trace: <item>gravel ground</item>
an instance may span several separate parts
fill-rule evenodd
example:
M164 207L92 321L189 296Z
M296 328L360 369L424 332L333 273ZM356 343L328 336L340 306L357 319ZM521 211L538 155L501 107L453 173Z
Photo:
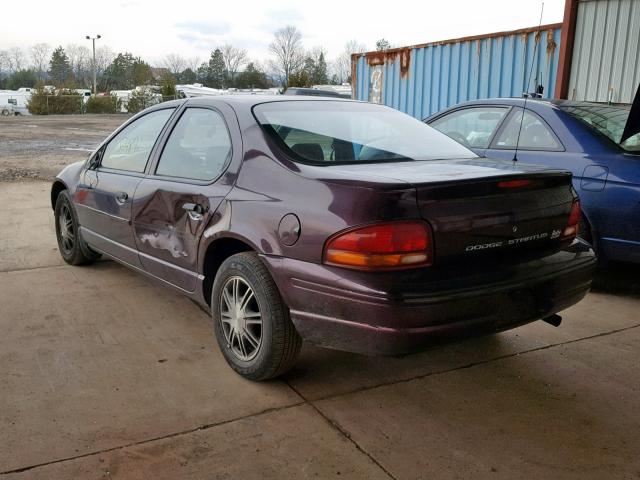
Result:
M129 115L116 114L112 115L63 115L39 116L0 117L0 181L49 180L57 174L64 166L77 161L86 159L88 154L109 134L127 119Z

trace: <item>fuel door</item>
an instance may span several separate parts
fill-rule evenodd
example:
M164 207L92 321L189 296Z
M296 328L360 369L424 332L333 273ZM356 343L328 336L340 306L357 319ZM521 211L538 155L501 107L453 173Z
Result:
M604 190L609 171L607 167L596 165L590 165L584 168L580 184L580 188L583 190L596 192Z

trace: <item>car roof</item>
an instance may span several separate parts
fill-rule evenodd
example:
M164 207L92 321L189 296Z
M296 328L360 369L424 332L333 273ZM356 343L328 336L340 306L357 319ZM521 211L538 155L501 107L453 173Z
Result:
M313 101L320 102L330 101L331 102L355 102L355 100L336 97L310 96L301 95L219 95L221 96L201 97L192 97L186 101L197 100L198 103L203 103L219 101L223 101L232 106L236 105L245 107L257 105L262 103L279 102Z
M521 97L499 97L497 98L492 98L472 100L460 103L448 108L448 109L474 105L499 105L524 106L525 98ZM530 98L526 98L527 106L528 105L546 107L554 107L562 105L570 105L574 106L581 105L589 105L600 106L604 103L558 99ZM617 106L630 107L630 104L613 104Z

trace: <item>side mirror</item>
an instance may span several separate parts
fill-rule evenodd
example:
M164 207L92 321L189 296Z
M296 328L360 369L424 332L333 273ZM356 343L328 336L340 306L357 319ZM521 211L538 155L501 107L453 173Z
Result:
M97 169L100 164L100 163L104 149L101 149L95 153L90 159L88 164L88 168L89 170L93 170Z

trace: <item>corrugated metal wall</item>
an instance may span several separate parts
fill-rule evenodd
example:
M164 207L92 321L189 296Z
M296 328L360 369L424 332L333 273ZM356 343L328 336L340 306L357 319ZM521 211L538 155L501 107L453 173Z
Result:
M561 24L543 25L539 35L536 28L512 31L433 43L398 49L354 55L352 59L354 98L388 105L419 118L423 118L444 108L463 101L482 98L518 96L534 90L536 83L544 86L544 97L552 98L556 80ZM533 62L535 69L529 86L525 85ZM536 50L535 62L533 56L535 42L539 39L543 40Z
M593 0L579 2L578 7L569 85L567 95L569 99L590 101L631 103L640 82L640 0Z

